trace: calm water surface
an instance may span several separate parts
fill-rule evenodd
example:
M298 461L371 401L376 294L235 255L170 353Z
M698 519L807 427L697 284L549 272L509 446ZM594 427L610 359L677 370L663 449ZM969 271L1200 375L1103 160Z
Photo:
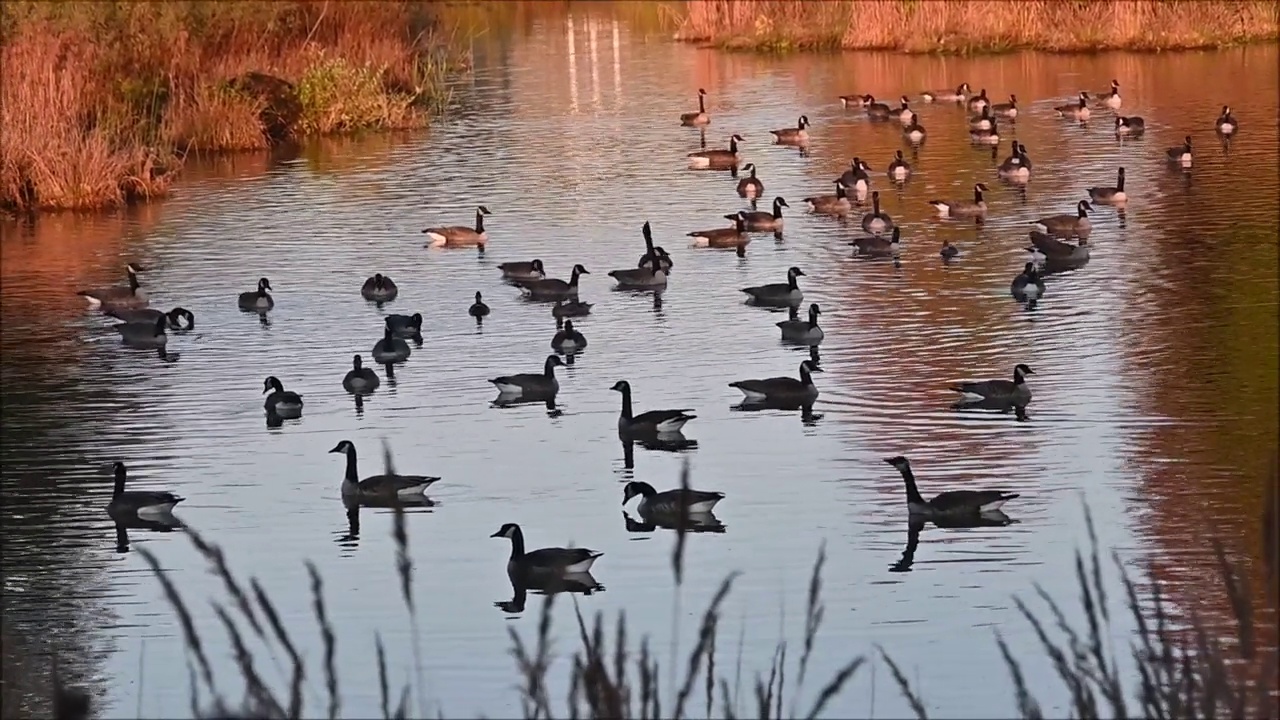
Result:
M631 634L650 633L661 657L691 648L701 611L726 573L742 571L727 604L719 660L765 670L779 638L799 645L809 571L824 542L826 622L809 672L815 688L852 655L885 646L938 715L988 717L1014 711L992 631L1010 640L1050 708L1064 700L1012 598L1039 585L1074 607L1073 552L1087 544L1082 501L1089 502L1102 544L1168 583L1175 605L1227 623L1207 539L1221 537L1231 553L1256 567L1260 476L1276 445L1276 48L1143 56L1049 57L1029 54L967 61L871 55L774 59L719 54L644 37L606 16L534 25L532 32L477 47L476 71L458 88L456 113L426 134L322 144L289 159L234 158L190 171L169 202L117 218L42 217L34 226L3 226L3 553L6 662L37 668L56 650L101 699L106 717L168 716L189 706L182 631L141 556L122 547L104 509L111 491L108 463L126 461L137 485L182 493L181 517L220 544L239 575L260 577L316 671L309 702L322 708L321 658L303 561L317 564L337 633L345 714L378 713L374 630L386 640L395 685L413 677L411 633L399 591L387 510L363 509L353 529L340 500L341 458L325 453L343 438L357 443L364 475L377 471L385 438L401 472L441 475L432 506L409 516L427 703L448 713L505 716L520 711L508 629L534 634L540 600L512 613L506 542L487 538L505 521L521 522L531 546L577 544L605 551L594 572L605 591L574 598L585 613L626 611ZM966 80L1000 98L1017 92L1025 114L1006 128L1029 146L1036 176L1023 190L996 181L991 153L970 147L958 108L920 106L930 139L910 157L917 174L899 190L882 173L902 139L896 124L872 125L834 100L855 89L887 98ZM499 282L498 262L539 257L556 277L584 263L582 298L597 305L579 324L591 345L562 375L556 414L537 404L495 409L489 377L540 368L555 329L549 310ZM700 147L699 131L676 126L701 86L710 92L709 147L740 131L768 192L792 201L783 240L757 234L745 255L687 248L685 232L724 224L721 215L743 207L727 174L685 171L684 154ZM779 344L776 313L744 305L739 287L783 280L788 266L802 267L805 300L822 304L821 395L812 418L784 411L738 412L734 379L793 374L808 352ZM1047 298L1030 311L1007 294L1024 261L1028 221L1070 210L1088 186L1113 184L1117 165L1128 168L1129 208L1096 213L1093 258L1084 269L1049 277ZM631 532L619 503L627 479L670 488L687 459L695 487L724 491L723 531L690 537L683 588L673 589L670 531ZM142 261L154 308L192 308L196 330L170 338L177 362L121 347L108 319L84 309L76 288L119 283L125 259ZM904 227L901 264L851 259L856 224L803 214L802 197L825 192L855 154L871 162L886 210ZM1018 489L1010 527L924 531L910 555L901 480L881 457L910 456L926 493L978 485ZM208 602L225 591L181 534L131 530L127 542L151 550L192 607L220 676L234 690L234 662ZM354 352L369 354L386 312L424 313L424 343L358 411L339 385ZM695 407L685 453L623 447L616 437L617 379L631 381L638 408ZM1036 368L1030 418L949 411L951 381L1007 376L1018 361ZM1106 112L1084 127L1049 112L1079 89L1102 89L1119 78L1127 113L1147 118L1146 138L1117 144ZM608 270L631 266L643 250L639 227L647 219L677 265L663 296L612 291ZM833 715L901 716L909 711L882 667L861 672L832 709ZM470 223L477 203L489 206L490 251L423 249L423 226ZM966 197L977 180L992 186L986 225L934 220L927 199ZM259 394L267 374L306 396L305 418L267 428ZM767 144L767 129L792 125L802 111L813 121L810 156ZM234 305L261 275L271 278L277 304L266 326ZM377 270L399 282L400 298L381 310L359 298L359 284ZM1243 131L1226 147L1211 132L1220 104L1232 104ZM1167 168L1163 152L1190 132L1197 155L1189 172ZM556 605L560 654L573 648L572 602ZM481 328L465 312L478 289L494 310ZM962 258L944 265L936 253L944 237L960 245ZM1111 632L1121 648L1132 625L1121 618Z

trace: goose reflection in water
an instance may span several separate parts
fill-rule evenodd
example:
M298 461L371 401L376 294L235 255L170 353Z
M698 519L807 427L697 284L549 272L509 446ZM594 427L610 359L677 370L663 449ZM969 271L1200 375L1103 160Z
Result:
M913 516L909 519L907 543L899 560L888 567L891 572L910 572L919 545L920 535L927 522L931 522L939 529L963 529L987 527L1004 527L1018 522L999 510L995 510L976 515L952 517L940 516L928 520L918 516Z
M562 593L575 593L588 596L606 589L599 583L590 572L565 574L533 573L516 571L507 573L512 589L512 596L510 600L494 602L494 606L508 614L519 614L524 612L529 591L546 596Z
M386 363L384 366L384 372L387 382L388 387L391 389L395 389L397 385L397 380L395 374L394 364L390 363Z
M1003 416L1012 411L1017 421L1027 421L1029 418L1026 404L1015 404L1001 398L985 398L971 401L960 400L952 403L951 409L962 412L971 411L997 411Z
M557 407L555 394L545 397L521 395L500 394L492 403L491 407L503 409L535 404L543 404L546 408L548 417L554 418L559 417L563 414L563 410Z
M125 553L129 551L130 545L129 530L140 530L148 532L165 533L172 532L182 528L182 522L173 516L158 516L153 519L145 519L132 515L114 518L116 541L116 552Z
M429 512L441 503L423 495L390 496L386 497L374 496L361 496L348 494L341 497L345 509L346 527L336 532L335 542L340 545L352 548L357 547L360 533L360 512L362 508L393 509L398 504L406 513L413 511Z
M682 452L697 449L699 441L685 437L682 433L653 434L647 435L631 433L620 436L623 451L624 467L629 470L634 468L634 451L636 443L648 450L666 452Z
M626 532L640 534L654 533L659 528L680 532L683 524L683 532L696 533L716 533L721 534L726 532L726 526L712 513L691 514L683 518L674 515L642 514L639 520L632 517L627 511L622 511Z
M730 411L743 412L756 412L770 410L776 411L791 412L800 411L801 423L807 426L813 426L823 418L823 414L814 413L812 403L808 403L798 400L793 400L767 399L744 400L740 403L730 406Z

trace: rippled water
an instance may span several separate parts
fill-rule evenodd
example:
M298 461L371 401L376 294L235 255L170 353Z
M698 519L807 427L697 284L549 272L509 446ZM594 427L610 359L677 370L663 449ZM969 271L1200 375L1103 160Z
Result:
M182 493L181 518L221 545L239 575L260 577L318 673L321 655L303 561L316 563L338 631L340 680L348 716L378 712L372 630L383 633L397 685L415 674L386 510L364 509L354 533L338 495L343 461L325 452L344 438L357 443L364 475L377 471L385 438L401 472L442 475L431 506L409 516L426 695L446 713L505 715L520 711L507 628L534 633L539 602L513 614L504 540L487 539L503 522L521 522L531 546L577 544L605 551L594 572L606 591L576 598L584 613L626 611L632 633L651 632L661 657L692 647L700 612L726 573L742 571L726 608L719 660L764 670L779 638L800 639L809 572L824 542L826 622L809 675L818 679L878 642L895 657L939 716L989 716L1014 710L992 634L996 627L1022 656L1050 708L1063 699L1011 599L1038 584L1067 602L1076 596L1071 557L1086 541L1081 500L1088 500L1103 545L1152 564L1177 604L1222 617L1207 538L1216 535L1247 562L1256 555L1261 471L1276 445L1276 48L1138 56L1054 57L1023 55L967 60L868 55L775 59L721 54L643 37L607 18L578 18L478 49L476 72L459 87L457 112L426 134L321 144L289 159L235 158L190 171L169 202L120 217L43 217L33 226L3 226L4 616L8 663L38 665L50 650L69 656L114 717L185 712L189 691L180 627L140 555L124 551L103 508L111 492L108 464L123 459L137 485ZM970 147L958 108L920 106L929 141L909 157L917 172L900 190L881 174L902 140L896 124L874 125L834 100L853 90L889 97L964 80L1021 99L1024 116L1004 127L1028 145L1036 173L1025 191L997 182L990 153ZM699 131L676 126L700 85L710 92L709 147L739 131L768 191L792 201L783 239L757 234L745 255L687 248L684 235L743 207L727 174L685 171L684 154L700 147ZM584 263L582 294L596 309L577 323L591 344L562 375L556 414L538 404L496 409L490 377L540 368L555 328L549 309L499 282L498 262L539 257L557 278ZM740 287L784 280L787 266L802 267L805 302L820 302L825 333L816 413L734 411L736 379L792 374L809 352L779 344L775 312L744 305ZM1031 219L1070 210L1089 185L1109 185L1123 163L1131 199L1125 214L1103 207L1094 217L1093 258L1082 270L1049 276L1047 297L1030 311L1008 297ZM689 539L684 587L673 593L669 532L630 532L619 503L626 479L672 487L686 458L696 487L724 491L723 530ZM108 319L84 309L75 289L120 282L124 259L142 261L154 308L192 308L197 328L170 338L176 362L121 347ZM851 259L856 224L803 214L800 198L825 192L855 154L870 162L887 211L904 227L901 263ZM909 558L901 480L881 457L910 456L926 492L981 485L1017 489L1008 528L925 529ZM152 551L192 607L221 677L231 684L235 667L207 601L224 590L181 534L132 530L127 541ZM358 411L340 384L353 352L369 354L386 312L424 313L424 343ZM617 379L632 382L637 408L694 407L683 454L637 447L630 458L616 436ZM949 382L1007 376L1018 361L1036 368L1030 417L950 411ZM1049 112L1079 89L1102 89L1113 76L1121 80L1125 112L1147 118L1146 137L1117 144L1105 112L1083 127ZM612 291L607 271L635 263L645 220L677 263L664 295ZM883 670L861 673L831 712L899 716L909 710ZM476 204L488 205L489 251L423 249L423 226L471 223ZM977 180L991 185L986 224L936 221L926 199L966 197ZM304 419L267 428L259 391L268 374L306 397ZM767 129L790 126L802 111L812 119L810 155L767 145ZM265 326L234 303L261 275L271 278L277 305ZM401 296L382 310L359 298L359 284L376 270L395 278ZM1163 151L1190 132L1197 152L1190 172L1168 168ZM1212 134L1220 104L1232 104L1243 131L1228 147ZM556 606L562 654L574 645L571 602ZM479 328L465 311L480 289L494 312ZM944 265L937 252L945 237L964 254Z

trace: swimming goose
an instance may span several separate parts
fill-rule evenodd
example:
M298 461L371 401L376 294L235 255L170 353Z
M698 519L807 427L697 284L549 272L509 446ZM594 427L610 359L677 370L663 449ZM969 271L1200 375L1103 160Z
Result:
M641 497L637 510L641 516L650 515L705 514L711 513L716 504L725 497L723 493L703 491L685 488L678 488L658 493L650 484L640 481L630 481L624 487L624 496L622 504L625 506L635 496Z
M853 94L851 95L843 95L838 98L841 102L844 109L853 108L863 108L867 103L866 99L868 96L861 94Z
M134 347L143 348L163 348L167 343L166 327L168 318L163 315L153 321L136 323L130 322L117 324L113 327L121 336L124 344Z
M1238 129L1238 122L1232 114L1229 106L1224 105L1220 115L1215 122L1215 128L1218 133L1224 135L1229 135L1235 133Z
M802 144L807 142L809 138L807 129L811 123L806 115L801 115L797 122L797 126L793 128L785 128L768 131L773 137L775 144Z
M376 342L371 351L371 355L376 363L387 364L402 362L410 356L411 348L405 340L397 337L390 327L384 327L384 337Z
M985 104L981 106L981 113L977 116L970 118L968 123L970 130L987 130L991 129L992 117L989 106Z
M516 279L520 280L541 279L545 277L545 270L541 260L536 258L530 261L514 261L502 263L497 266L502 273L503 279Z
M657 289L664 288L667 284L667 273L661 269L660 262L656 257L644 257L645 264L640 267L610 271L608 275L616 280L618 289Z
M1081 239L1078 244L1065 242L1033 229L1029 234L1032 247L1026 249L1031 252L1037 252L1045 257L1046 262L1081 261L1089 259L1090 249L1087 239Z
M1085 200L1080 200L1077 205L1077 211L1075 215L1067 214L1056 215L1042 218L1032 223L1043 227L1047 233L1061 237L1070 237L1074 235L1087 236L1091 230L1091 224L1088 218L1088 212L1093 209L1089 202Z
M991 113L996 116L1012 119L1017 117L1018 111L1016 95L1010 94L1008 103L999 103L990 106Z
M970 112L977 112L986 109L991 105L984 87L977 96L969 98L966 103L966 106Z
M723 248L733 248L741 246L749 242L749 237L745 235L746 227L744 219L744 210L736 213L724 215L726 219L734 220L734 226L687 233L687 236L692 238L692 244L696 247Z
M814 366L812 362L806 359L799 364L799 379L783 376L761 379L743 380L728 384L742 391L747 401L796 401L811 403L820 394L811 377L811 372L822 372L821 368Z
M555 376L554 368L565 364L560 357L553 354L546 357L543 373L525 373L499 377L490 380L497 388L501 394L508 395L543 396L558 394L559 384Z
M1013 373L1014 377L1012 381L1001 379L959 383L948 388L953 391L960 393L970 400L1001 400L1025 405L1030 402L1032 395L1031 387L1026 383L1026 375L1036 374L1028 365L1020 363L1015 366Z
M365 281L361 289L362 296L365 300L377 302L390 302L398 296L398 287L392 279L380 273L376 273Z
M803 295L797 284L796 278L806 274L798 268L793 266L787 271L787 283L776 283L744 288L741 291L747 294L757 303L786 303L795 304L802 301Z
M943 516L976 515L995 512L1007 501L1019 497L1019 494L993 490L962 490L942 492L927 502L920 494L908 459L901 455L883 460L898 469L902 476L906 487L909 514L921 516Z
M691 409L659 410L651 410L638 415L633 415L631 389L629 383L624 380L615 383L610 390L622 393L622 408L618 423L619 433L654 433L665 434L678 433L687 422L696 418Z
M934 207L940 217L981 217L986 215L987 205L982 194L990 189L983 183L975 183L974 188L974 198L972 202L960 200L952 201L931 200L927 203Z
M1138 135L1144 133L1145 129L1145 121L1142 117L1136 116L1117 116L1115 119L1115 133L1118 135Z
M994 117L990 119L990 127L986 129L970 129L970 138L971 142L981 145L998 145L1000 139L997 120Z
M473 303L468 309L468 314L477 319L484 318L490 314L490 308L482 300L482 293L478 290L475 294Z
M926 138L926 130L918 121L918 117L914 112L909 123L904 127L903 132L904 136L912 143L920 143Z
M741 197L750 198L757 198L763 195L764 191L764 184L757 176L757 171L756 166L752 163L748 163L743 168L744 171L749 171L750 175L740 179L737 185L737 192Z
M159 310L148 308L124 308L109 306L103 311L108 315L116 318L126 323L140 323L149 325L161 318L165 318L170 329L178 330L190 330L194 328L194 314L185 308L177 307L166 313Z
M363 366L361 355L355 354L353 358L352 369L347 372L343 380L343 386L349 393L360 394L372 392L380 385L380 377L371 369Z
M274 300L269 293L272 289L268 278L263 277L258 280L257 291L243 292L238 297L238 305L241 310L261 312L266 312L274 307Z
M1127 202L1127 196L1125 192L1125 168L1119 167L1117 174L1117 181L1114 187L1101 186L1088 188L1087 191L1092 201L1097 203L1112 204L1119 204Z
M303 398L293 391L285 391L280 380L274 376L269 376L264 380L263 393L268 395L264 402L264 409L274 412L282 418L290 419L300 417L303 407Z
M772 212L759 211L745 212L742 217L747 229L751 231L774 231L781 230L785 224L782 214L782 207L791 207L783 197L779 196L774 198L772 205Z
M812 212L816 213L843 216L848 214L852 208L851 204L845 192L844 185L839 178L834 181L835 187L835 193L804 198L803 202L807 204Z
M110 516L126 516L131 515L164 517L170 515L174 507L185 499L173 493L160 491L125 491L127 472L124 463L116 461L113 465L114 479L113 497L106 507Z
M413 315L391 314L385 317L384 324L392 330L397 336L406 337L413 337L421 334L421 328L423 320L421 313L414 313Z
M825 333L818 323L818 317L821 313L818 303L814 303L809 306L809 316L807 321L794 317L795 309L792 305L793 318L775 323L781 330L782 341L810 344L819 343L824 337Z
M869 118L873 120L887 120L890 116L892 111L889 105L885 103L877 102L873 96L867 95L865 98L865 104L864 109Z
M851 167L843 173L837 181L846 187L853 190L856 197L864 198L869 189L870 178L868 172L870 166L859 157L854 157L851 163Z
M1119 92L1119 81L1112 79L1109 90L1100 94L1099 104L1112 109L1117 109L1121 107L1122 103L1122 99Z
M1169 161L1179 163L1186 165L1192 163L1192 148L1191 137L1188 135L1184 137L1184 141L1182 145L1173 147L1166 150L1166 155Z
M1022 300L1034 300L1045 294L1046 287L1034 263L1028 262L1021 273L1015 277L1011 284L1010 290L1015 299Z
M883 236L875 235L855 239L850 242L855 248L855 255L862 257L886 257L899 255L900 249L900 227L895 226L892 230L891 239L887 240Z
M940 251L940 256L945 260L949 260L957 257L960 253L960 249L948 240L944 240L943 245Z
M563 548L557 547L543 548L526 552L523 534L520 526L514 523L507 523L489 537L506 538L510 539L512 548L508 563L508 573L518 575L526 573L541 574L580 574L587 573L595 562L604 553L585 548Z
M698 151L687 155L689 169L726 169L736 166L739 160L739 150L738 143L746 141L740 134L734 134L730 137L728 150L719 149Z
M878 191L873 191L872 196L873 208L872 212L864 215L861 222L861 226L864 231L875 234L880 234L894 227L893 221L890 216L886 213L881 212L880 205L880 196Z
M552 317L559 318L577 317L589 315L593 304L580 301L576 299L566 300L557 300L552 309Z
M484 216L492 214L486 207L482 205L477 207L474 228L463 226L430 227L420 231L428 236L430 242L423 247L457 247L478 246L482 249L487 243L487 233L484 226Z
M357 464L357 454L354 444L348 440L342 440L328 453L344 453L346 457L346 467L340 491L344 497L359 496L374 499L383 499L394 496L421 496L429 486L442 478L431 476L403 475L390 472L359 479Z
M910 164L905 161L902 150L896 151L894 160L892 160L887 169L887 174L892 178L896 180L904 180L908 178L912 171Z
M699 87L698 94L698 100L699 110L695 112L682 113L680 117L681 125L689 127L704 126L710 123L710 119L705 108L705 102L706 90Z
M911 121L911 116L914 112L910 109L908 97L904 95L900 97L900 107L892 110L891 115L905 125Z
M535 299L544 300L569 299L577 297L580 275L591 274L580 264L575 264L571 272L571 279L567 282L557 278L547 278L536 280L519 281L518 284L526 294Z
M1018 154L1022 164L1024 166L1029 170L1032 169L1033 165L1027 151L1025 144L1019 142L1018 147Z
M140 288L137 278L137 273L145 269L134 263L126 263L126 270L129 283L127 287L110 287L82 290L77 291L77 295L85 297L90 307L99 307L106 306L118 308L133 308L144 307L150 303L146 291Z
M580 332L575 329L571 320L566 320L563 325L563 328L556 333L551 341L551 347L556 351L568 354L581 350L587 346L587 340Z
M1004 160L997 169L998 176L1006 179L1021 180L1029 179L1030 173L1030 167L1023 163L1023 155L1020 151L1021 145L1016 139L1011 142L1011 155Z
M927 103L948 101L961 102L965 101L971 88L967 82L962 82L954 91L946 90L926 91L922 92L922 97Z
M651 248L638 259L637 267L645 267L650 264L650 260L655 257L658 262L658 267L664 272L669 274L671 269L674 265L674 261L668 252L661 246L653 246L651 238L646 242Z
M1086 121L1090 116L1090 110L1087 104L1088 93L1084 92L1080 92L1076 103L1068 104L1054 107L1054 110L1059 116L1068 117L1082 121Z

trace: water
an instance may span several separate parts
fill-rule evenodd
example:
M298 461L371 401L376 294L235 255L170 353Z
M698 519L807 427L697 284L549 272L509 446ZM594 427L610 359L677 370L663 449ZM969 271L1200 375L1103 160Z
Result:
M1216 537L1256 572L1262 472L1276 445L1276 47L1189 54L1002 57L968 60L871 55L765 59L669 45L604 15L535 22L525 33L477 45L476 71L458 89L456 114L427 133L321 143L292 158L239 157L191 168L170 201L115 217L45 216L33 226L3 226L4 612L7 666L39 675L53 651L95 692L106 717L167 716L189 706L182 631L141 555L121 547L107 514L111 461L126 461L136 485L182 493L181 518L221 545L239 577L260 577L310 663L309 705L323 708L320 653L304 561L315 562L338 635L341 690L348 717L379 712L373 631L387 644L393 686L418 676L394 562L389 511L364 508L354 533L339 497L342 457L325 452L345 438L358 445L363 475L379 471L385 439L400 471L445 477L408 519L427 708L457 714L520 712L508 628L533 637L540 601L517 613L504 571L507 541L487 538L504 522L521 522L531 546L582 544L605 552L593 573L606 590L575 598L583 613L626 611L631 636L649 632L663 662L687 656L702 610L727 572L740 571L723 618L718 661L764 671L780 638L797 654L810 569L825 542L825 617L802 706L849 656L885 646L939 716L990 716L1014 711L992 629L1008 639L1050 709L1064 698L1012 596L1029 597L1035 583L1074 607L1073 552L1087 544L1082 503L1087 500L1101 541L1135 567L1149 563L1181 612L1193 607L1228 628L1207 538ZM1024 192L996 181L989 152L971 148L955 107L920 106L930 139L911 159L917 173L898 191L881 174L901 142L897 125L874 126L834 100L855 90L889 98L963 80L1020 98L1024 115L1005 128L1027 144L1037 170ZM557 407L494 408L490 377L540 369L555 328L547 305L527 302L499 281L498 262L539 257L556 278L584 263L582 298L597 305L578 325L591 344L562 375ZM783 241L757 234L745 255L687 248L684 236L743 206L726 174L685 171L683 154L699 148L699 131L676 127L701 86L709 90L710 148L741 131L768 191L792 201ZM779 344L775 312L743 305L739 287L783 280L787 266L802 267L805 301L822 304L821 392L814 412L737 412L732 380L793 374L808 351ZM1128 211L1098 210L1089 265L1048 279L1048 296L1031 311L1009 298L1031 219L1069 211L1088 186L1113 184L1118 164L1128 168ZM670 531L630 532L619 502L627 479L673 487L687 459L695 487L727 493L717 512L725 530L689 538L683 587L673 590ZM154 308L192 308L197 328L170 339L176 362L121 347L110 323L72 294L79 287L119 283L125 259L142 261ZM825 192L855 154L869 161L886 210L904 227L902 263L850 259L856 225L802 214L801 197ZM926 493L978 485L1017 489L1009 527L924 530L910 555L901 480L881 457L910 456ZM224 687L235 689L234 661L208 601L226 593L182 534L133 530L127 542L152 551L190 605ZM386 312L424 313L424 343L358 411L339 385L354 352L369 354ZM686 452L623 448L615 433L619 378L632 382L637 409L694 407ZM1036 368L1030 418L949 411L949 382L1007 376L1018 361ZM1107 112L1084 128L1048 113L1079 89L1101 89L1118 77L1127 113L1147 118L1146 138L1116 143ZM677 265L663 297L612 291L607 271L635 264L646 219ZM882 664L858 675L829 712L893 717L909 712ZM424 226L471 223L476 204L489 206L490 251L422 249ZM926 199L966 197L977 180L991 185L986 225L935 220ZM268 374L306 397L304 419L267 428L259 391ZM766 129L791 126L802 111L813 121L810 156L766 144ZM234 304L262 275L271 278L277 304L266 326ZM383 310L361 300L358 287L377 270L397 280L401 296ZM1243 129L1228 148L1211 133L1220 104L1231 103ZM1189 173L1167 168L1163 152L1190 132L1197 156ZM38 683L7 686L5 705L35 711L45 700ZM560 662L575 644L572 602L555 607ZM465 313L478 289L494 310L481 328ZM936 254L945 237L965 253L947 265ZM1121 618L1111 632L1121 648L1132 625Z

